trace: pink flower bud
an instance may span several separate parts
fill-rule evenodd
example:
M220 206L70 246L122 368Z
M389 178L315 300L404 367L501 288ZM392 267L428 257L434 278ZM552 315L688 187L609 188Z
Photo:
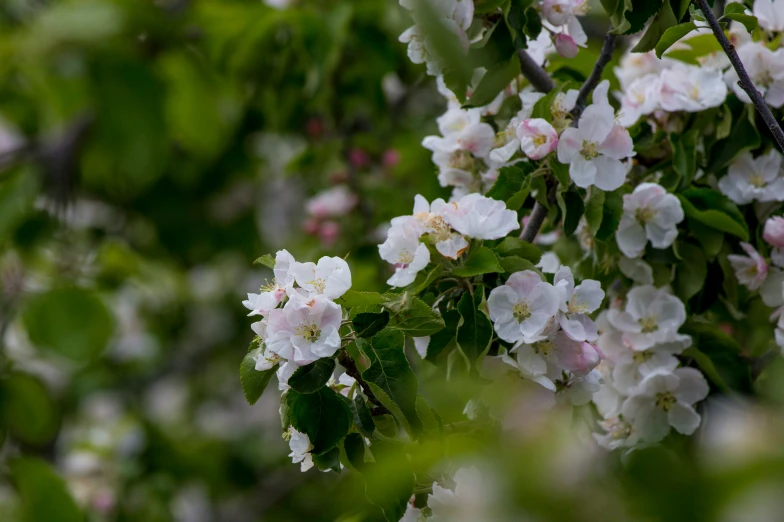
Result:
M319 231L319 225L318 220L311 218L307 220L303 225L303 229L306 234L312 235L316 235Z
M338 238L340 234L340 225L334 221L326 221L321 224L318 232L318 236L321 241L323 246L328 247L332 246Z
M780 248L784 247L784 217L776 216L768 219L765 223L763 233L763 239L771 245Z
M600 350L593 344L586 342L581 342L572 340L563 332L559 332L556 338L556 345L558 362L565 369L579 375L585 375L595 368L604 357Z
M393 167L397 165L400 161L400 156L399 152L395 149L387 149L383 154L382 158L382 162L384 166L389 167Z
M555 36L555 47L559 55L565 58L573 58L578 55L579 50L577 44L571 36L562 33Z
M540 118L534 118L521 121L516 130L517 136L521 143L521 149L531 160L540 160L555 150L558 144L558 134L551 124L545 120Z
M368 154L363 150L359 148L353 148L349 151L348 156L349 162L355 167L360 169L369 166L370 162L370 158Z

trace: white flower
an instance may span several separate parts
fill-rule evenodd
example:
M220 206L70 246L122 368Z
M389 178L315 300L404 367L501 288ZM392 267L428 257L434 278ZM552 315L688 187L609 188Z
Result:
M580 406L590 402L594 394L600 389L602 376L599 371L595 369L584 375L570 374L567 379L562 380L555 382L559 389L556 397L559 403L564 404L570 404L574 406Z
M646 116L651 114L659 108L659 102L661 87L661 81L658 74L650 74L634 80L628 88L624 90L619 117L620 123L625 127L629 127L638 121L641 116Z
M781 176L782 154L772 148L768 153L755 158L748 152L741 154L730 166L727 174L719 180L718 185L719 190L737 204L748 204L755 200L763 202L778 201L784 201L784 177Z
M621 415L610 417L598 422L599 425L605 433L601 434L597 433L592 434L594 438L601 447L610 450L627 447L632 447L639 443L639 434L635 426Z
M669 112L683 111L690 112L697 112L710 108L719 106L725 101L727 94L727 86L722 80L722 74L720 70L703 67L692 66L679 63L672 68L666 70L661 73L659 100L662 109Z
M556 273L561 266L561 262L557 255L553 252L544 252L541 257L539 262L535 266L540 269L544 273L548 273L552 274Z
M455 107L447 110L448 111L437 120L442 137L436 136L429 136L423 139L422 145L426 148L435 152L454 152L460 150L470 151L475 157L486 157L492 148L495 141L495 132L489 124L481 122L481 109L463 109Z
M774 216L765 221L763 235L763 239L774 248L771 251L771 257L773 264L779 267L784 267L784 218L779 216Z
M784 305L784 272L779 270L770 270L766 279L759 290L760 296L766 306L773 308L778 308Z
M276 354L270 352L268 353L259 347L251 353L255 363L255 371L266 371L275 367L279 363L283 360Z
M662 369L649 374L640 384L635 395L628 398L622 406L622 412L625 418L632 419L639 430L641 439L648 443L658 442L668 434L671 426L682 434L691 435L700 424L700 417L692 405L702 400L707 396L709 389L706 380L698 370L691 368L679 368L671 372Z
M780 347L782 353L784 356L784 313L779 314L778 320L774 331L775 339L776 344Z
M654 248L662 249L672 245L678 233L676 225L685 219L679 198L667 193L665 189L656 183L642 183L636 187L632 194L624 195L624 212L615 237L621 252L629 258L639 258L649 240Z
M439 198L429 204L423 196L417 194L415 198L414 211L414 217L421 226L421 234L429 234L436 243L436 248L440 254L449 259L456 259L465 252L469 245L463 236L453 231L443 216L451 206ZM396 223L393 219L393 228Z
M762 43L751 42L741 47L738 51L738 55L745 67L754 85L764 97L765 101L774 108L780 108L784 103L784 52L780 49L774 52L769 49ZM725 75L725 80L739 99L745 103L751 103L750 99L744 90L738 84L739 77L734 68L730 68Z
M522 151L532 160L541 160L556 149L558 142L558 134L551 124L542 118L524 119L519 125L516 130L517 136L520 141Z
M601 189L609 191L619 188L625 181L627 169L620 160L634 156L632 141L627 130L615 122L614 110L606 100L606 94L609 83L605 80L596 89L594 95L594 103L585 109L576 128L567 128L561 135L557 148L559 162L570 165L570 176L577 186L584 188L595 185Z
M382 259L395 265L395 273L387 282L391 287L403 287L409 285L415 280L417 273L426 267L430 261L430 253L425 244L419 242L419 233L414 227L405 229L391 229L387 240L379 248L379 253Z
M613 309L608 312L607 319L612 326L623 333L624 344L637 351L644 351L658 344L671 343L675 352L678 347L682 349L690 344L691 338L677 334L677 330L684 324L686 317L685 307L678 298L661 289L647 285L632 288L628 293L626 306L623 311Z
M248 299L242 303L247 308L252 311L247 315L266 315L280 303L294 283L294 276L291 269L296 262L291 254L285 250L281 250L276 253L276 258L275 267L273 271L275 277L273 283L264 288L266 291L259 294L248 293Z
M556 273L554 277L554 286L561 293L560 304L560 312L558 321L565 334L577 341L595 341L598 336L597 327L588 315L598 309L604 299L605 294L599 282L594 280L584 280L579 286L575 287L573 274L568 266L563 266Z
M319 358L332 356L340 347L341 339L338 331L342 318L342 308L323 295L316 294L305 298L295 293L283 308L274 310L270 313L266 342L267 350L283 358L301 365L309 364Z
M343 216L356 206L358 199L356 195L345 185L338 185L321 192L306 202L306 211L313 217L320 218L338 216Z
M285 391L289 389L288 381L290 377L294 374L299 367L299 365L294 362L288 361L281 364L277 370L276 375L278 382L278 388L281 392Z
M784 31L784 3L780 0L755 0L753 4L753 14L757 17L760 27L769 32L779 32Z
M754 248L751 244L745 242L741 242L741 246L748 256L732 255L728 255L727 258L731 265L739 282L750 290L756 290L760 288L766 279L768 271L768 266L765 260Z
M636 283L644 285L650 285L654 282L652 269L650 265L641 259L632 259L625 257L621 257L618 261L618 267L622 273Z
M296 262L291 269L297 284L307 291L313 294L323 295L331 299L336 299L343 295L351 286L351 275L349 267L345 260L338 257L322 257L317 264L311 262L303 263Z
M291 451L289 455L292 459L292 463L300 463L302 472L307 471L313 467L312 455L309 453L312 448L308 435L300 432L293 428L289 428L288 434L289 438L289 444Z
M647 53L635 53L628 51L620 60L619 66L614 68L614 72L620 83L622 91L625 92L631 85L634 81L647 75L653 74L658 76L665 67L664 62L656 57L655 52L651 51Z
M511 274L505 285L494 288L490 293L487 303L490 317L494 324L495 331L501 339L513 343L521 341L530 344L537 341L559 309L560 294L551 284L542 281L540 276L531 270Z
M503 202L474 193L465 196L454 202L448 204L443 211L443 215L449 224L458 232L470 238L491 240L504 237L512 231L521 228L515 211L509 210Z
M427 503L433 514L428 520L432 522L463 522L485 520L492 516L490 513L492 509L492 491L488 486L487 480L476 467L459 468L454 476L455 490L447 489L434 482L432 488L432 492L428 497Z

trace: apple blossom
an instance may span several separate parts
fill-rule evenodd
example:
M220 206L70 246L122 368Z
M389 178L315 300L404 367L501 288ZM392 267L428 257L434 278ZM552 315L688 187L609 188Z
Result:
M677 330L684 324L686 317L685 307L679 299L663 290L650 285L632 287L627 296L627 302L624 310L610 310L607 316L609 323L615 328L623 333L624 343L636 351L644 351L656 345L665 343L676 351L680 351L690 343L690 338L677 334Z
M599 282L594 280L585 280L579 285L575 287L574 279L571 270L568 266L562 266L555 274L553 284L560 294L560 312L558 321L565 334L577 341L595 341L598 335L596 326L588 315L597 310L605 297L605 293L602 289Z
M603 190L611 191L620 187L625 181L627 169L620 160L634 156L633 146L627 130L615 122L615 112L606 100L606 91L609 85L605 79L594 93L594 103L585 109L577 127L565 129L559 140L557 150L559 162L570 165L570 176L577 186L584 188L594 185Z
M719 190L737 204L748 204L755 200L763 202L776 201L784 201L784 177L781 172L782 162L782 154L772 149L765 154L754 158L748 151L741 154L730 166L727 174L719 180L718 185Z
M540 118L522 120L516 130L517 136L520 142L522 150L530 160L541 160L556 149L558 142L558 134L551 124L545 120Z
M710 108L719 106L725 101L727 94L727 85L721 81L722 77L721 70L687 65L679 63L671 68L664 70L661 74L659 100L661 108L670 112L684 111L689 112L698 112Z
M443 215L447 222L458 232L470 238L489 240L501 238L520 227L516 212L507 209L503 202L472 193L446 205L443 210Z
M306 211L312 216L318 218L343 216L356 206L358 199L356 195L345 185L338 185L321 192L306 202Z
M626 127L630 127L638 121L641 116L646 116L651 114L659 108L660 102L661 81L658 74L649 74L633 81L629 87L625 89L623 97L621 99L621 107L619 115L619 120L622 125Z
M417 273L426 267L430 261L430 252L424 244L419 242L419 232L413 228L396 230L393 226L387 239L379 248L379 253L382 259L395 265L395 273L387 282L390 286L399 287L407 286L413 282Z
M295 293L282 309L270 311L266 342L267 350L283 358L301 365L308 364L321 357L330 357L340 348L341 340L338 330L342 319L342 308L323 295L317 294L305 297Z
M556 34L554 41L555 47L559 55L565 58L575 58L579 52L578 45L572 37L564 33Z
M449 259L456 259L466 251L469 245L465 238L458 233L454 232L444 217L451 206L439 198L429 204L425 198L419 194L415 196L414 212L413 216L421 227L420 234L428 234L435 243L436 249L440 254ZM393 227L398 222L393 219Z
M774 52L767 48L764 44L752 42L744 45L738 50L738 54L748 73L754 85L763 95L766 102L773 108L778 108L784 106L784 50L780 49ZM745 103L751 103L750 99L744 90L738 85L739 77L733 68L730 68L725 75L725 80L739 99Z
M631 194L624 195L623 213L616 237L617 244L623 254L630 258L635 258L641 255L649 241L654 248L663 249L671 246L678 234L677 226L684 218L684 213L680 201L676 196L667 193L665 189L656 183L642 183L636 187Z
M287 361L280 364L276 373L276 377L278 381L278 388L281 392L285 391L289 389L288 380L296 371L300 366L296 363L291 361Z
M529 344L540 340L543 333L549 322L553 320L559 309L560 293L551 284L542 281L540 276L533 271L528 270L512 274L504 285L495 288L491 291L487 301L488 310L496 332L500 338L508 342L515 343L521 341Z
M658 442L668 434L671 426L682 434L691 435L700 424L700 416L694 409L693 405L706 397L709 390L706 380L698 370L691 368L678 368L673 371L661 370L653 372L645 377L637 388L636 393L628 398L622 406L622 412L625 418L633 419L640 432L641 439L648 443Z
M311 262L303 263L295 262L291 269L297 284L309 293L323 295L331 299L336 299L343 295L351 286L351 273L346 261L338 257L322 257L317 264Z
M427 503L433 515L427 519L432 522L463 522L485 520L490 516L492 492L488 485L487 478L483 476L477 468L472 466L461 468L454 474L455 489L447 489L434 482L432 486L432 493L428 496Z
M731 265L739 282L745 286L750 290L756 290L760 288L765 281L768 271L768 266L765 260L754 248L751 244L742 242L741 247L746 252L747 256L733 255L728 255L727 258Z
M291 451L289 455L292 459L292 463L300 463L302 472L308 471L314 465L310 451L313 447L310 442L308 435L300 432L293 428L290 428L287 434Z
M753 7L753 14L758 18L759 26L768 32L779 32L784 31L784 3L780 0L754 0Z
M252 312L247 315L267 315L272 309L276 308L285 296L289 288L292 288L295 279L292 270L291 270L296 262L291 254L285 250L281 250L276 253L275 269L273 269L274 279L272 283L261 289L266 291L259 294L248 293L248 299L241 303Z
M769 244L774 247L780 248L784 247L784 217L779 216L775 216L767 219L764 225L763 234L763 239Z

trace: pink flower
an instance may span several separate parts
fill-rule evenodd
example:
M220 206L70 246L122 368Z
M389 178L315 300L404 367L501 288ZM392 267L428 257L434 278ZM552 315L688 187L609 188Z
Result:
M519 125L516 131L521 144L521 149L531 160L540 160L555 150L558 144L558 134L551 124L542 118L524 119Z
M585 375L595 368L603 358L603 355L596 346L590 343L586 342L575 341L571 339L563 332L559 332L556 337L555 344L558 362L560 367L579 375Z
M780 248L784 247L784 217L778 216L769 218L764 224L763 239L771 245Z
M735 271L738 281L750 290L757 290L766 280L768 269L767 263L749 243L742 242L741 246L748 256L732 255L726 256Z
M554 42L556 50L561 57L568 58L573 58L578 55L579 49L574 39L571 36L561 33L556 35Z
M306 202L306 209L309 215L315 218L338 217L344 215L356 206L358 199L356 195L345 185L339 185L323 191Z
M382 162L384 166L389 167L393 167L400 163L400 153L395 149L387 149L383 154L382 158Z
M340 235L340 225L334 221L327 221L322 223L319 229L318 234L319 238L324 246L329 247L333 245Z
M355 167L360 169L369 166L371 160L368 154L363 150L359 148L353 148L349 151L348 156L349 162Z

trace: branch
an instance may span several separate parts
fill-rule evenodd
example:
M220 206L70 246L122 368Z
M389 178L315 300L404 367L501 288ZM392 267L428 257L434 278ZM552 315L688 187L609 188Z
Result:
M739 86L747 93L753 104L762 117L769 129L778 145L780 150L784 151L784 132L779 124L776 120L767 104L760 93L753 84L734 47L728 39L718 22L715 15L705 0L695 0L710 26L716 38L727 56L730 60L735 70L739 77Z
M523 75L538 92L548 93L556 88L556 86L546 71L534 61L526 51L521 49L518 53L521 67L521 71Z
M348 375L355 379L360 386L370 402L371 402L375 405L371 411L374 416L390 413L380 402L375 396L367 383L363 379L354 361L347 351L343 350L338 357L338 362L345 368Z
M530 215L527 223L520 237L526 242L533 243L549 212L549 208L537 201ZM555 185L548 189L547 200L550 205L555 201L556 195Z
M615 34L608 32L605 37L604 43L599 57L590 75L586 80L579 91L575 106L572 112L573 120L573 126L576 126L585 108L588 97L599 83L606 65L611 61L617 38Z

